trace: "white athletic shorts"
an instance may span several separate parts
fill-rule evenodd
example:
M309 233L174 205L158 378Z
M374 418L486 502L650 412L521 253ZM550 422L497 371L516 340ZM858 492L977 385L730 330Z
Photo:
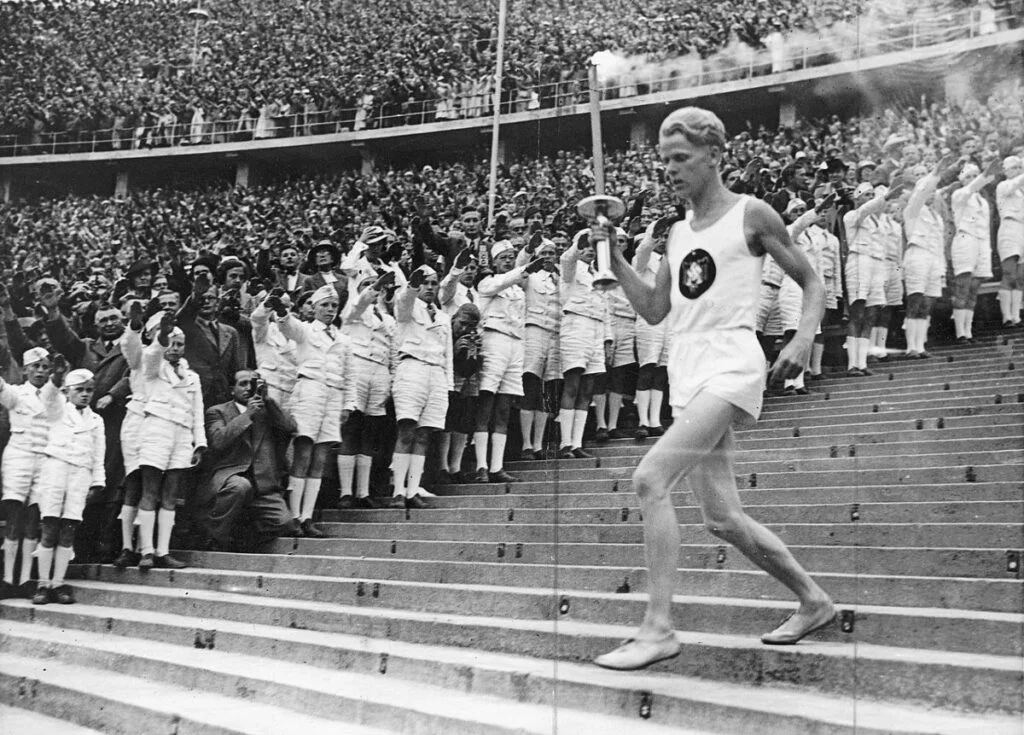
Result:
M514 338L501 332L484 329L482 335L482 360L479 390L516 396L523 396L522 376L524 371L524 347L523 340Z
M1015 256L1024 259L1024 222L1011 219L1001 219L997 236L997 244L998 254L1001 262Z
M562 375L559 357L559 341L557 333L535 325L527 325L525 329L524 350L524 373L529 373L538 377L545 381L560 379Z
M667 322L663 321L657 325L652 326L642 319L638 317L636 321L636 340L638 361L639 365L651 365L664 366L668 364L669 352L669 344Z
M950 250L953 274L958 275L969 273L976 278L987 279L992 277L991 249L988 243L974 237L964 235L959 232L953 238Z
M603 322L573 313L564 313L562 319L560 333L560 352L561 366L563 374L571 370L583 368L584 374L600 374L605 372L605 361L604 348L605 326Z
M905 289L907 294L921 293L927 297L939 298L942 293L942 279L945 269L944 260L939 256L921 247L911 246L905 253L903 263L903 271L905 283Z
M885 261L871 257L866 253L850 253L847 259L845 272L849 299L853 302L864 299L866 306L884 306L886 302L885 291L886 274L885 267Z
M38 502L38 485L41 466L44 455L36 452L26 451L8 444L3 453L2 468L2 499L20 501L30 505Z
M53 457L47 456L43 459L39 482L39 504L41 517L53 517L81 521L92 477L91 471L68 463Z
M297 436L312 439L315 444L340 442L340 420L344 397L342 391L319 381L301 376L297 381L289 403L288 410L298 428Z
M129 408L121 425L120 437L125 470L126 475L138 470L139 466L140 444L141 440L140 435L143 419L141 409L137 411Z
M766 335L780 335L783 331L778 302L780 287L775 286L761 282L757 305L757 310L755 319L756 331Z
M379 363L353 356L350 366L354 373L354 404L348 408L359 411L368 416L384 416L386 412L385 406L391 390L391 376L388 368Z
M395 408L396 420L414 420L418 427L443 429L448 408L448 386L444 368L419 361L413 358L407 357L401 360L397 366L392 394Z
M636 319L617 316L611 316L612 324L613 339L612 358L612 367L620 367L637 362L636 347Z
M163 471L190 468L193 452L193 432L190 428L155 415L147 414L142 419L139 435L140 440L138 457L139 465L151 466Z
M753 331L745 329L727 329L688 333L672 340L668 369L670 400L674 416L678 416L697 395L706 391L735 405L748 415L750 424L759 417L762 407L766 368L764 354Z
M287 390L267 384L267 398L275 402L278 406L284 410L287 410L291 399L292 390Z
M886 302L885 306L899 306L903 304L904 295L902 266L898 263L886 260L886 279L884 290Z

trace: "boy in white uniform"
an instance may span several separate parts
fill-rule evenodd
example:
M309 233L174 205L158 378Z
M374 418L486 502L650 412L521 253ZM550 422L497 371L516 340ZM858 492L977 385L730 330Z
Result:
M1001 162L996 158L982 173L974 163L967 163L960 172L959 179L961 187L952 193L951 206L956 233L950 247L950 257L954 279L951 298L956 339L958 344L972 344L974 311L981 282L992 277L991 227L989 203L981 193L982 189L993 181L999 170Z
M41 541L36 553L39 566L39 584L32 600L35 605L53 602L72 605L75 601L71 588L64 583L67 568L73 557L74 538L89 493L102 492L105 485L105 433L103 420L88 407L94 391L94 375L87 369L74 370L65 374L67 368L65 364L55 368L50 383L44 389L44 401L55 418L50 430L39 480L40 510L42 530Z
M29 596L32 560L39 538L40 528L37 488L40 470L48 437L51 419L40 396L48 381L51 369L50 353L40 347L33 347L23 354L23 366L26 382L19 385L12 385L0 380L0 403L9 413L11 436L3 454L2 475L2 500L4 508L5 525L3 582L0 597ZM20 575L15 583L16 564L19 548L21 553Z
M676 420L643 459L632 477L641 503L648 568L649 599L646 614L636 634L618 648L594 660L602 667L625 670L641 668L679 654L680 646L673 631L671 603L678 572L680 533L671 493L688 485L700 504L706 527L715 535L735 545L746 557L786 585L800 600L799 610L761 641L772 644L791 644L834 620L835 608L829 596L809 577L778 537L743 512L735 482L733 423L755 419L761 410L764 362L753 328L763 255L768 252L805 291L800 329L783 349L771 371L774 381L797 376L807 362L816 326L823 314L824 288L799 249L793 245L778 214L766 203L729 192L722 183L720 171L726 136L723 124L712 112L690 107L671 113L661 125L659 153L666 166L666 178L678 198L688 200L688 218L672 227L666 259L654 287L648 286L614 249L611 266L638 313L654 325L668 318L673 337L670 367L671 403Z
M999 217L999 228L997 234L997 247L1002 266L1002 281L997 295L1003 318L1003 327L1016 327L1021 325L1021 317L1024 262L1024 163L1019 156L1007 156L1003 162L1003 169L1006 179L996 186L996 200Z
M602 292L606 302L613 340L604 376L596 380L594 400L596 424L595 441L604 442L610 438L617 439L626 437L625 432L618 428L618 422L624 399L629 393L629 376L636 373L637 356L636 347L636 314L621 288L617 286ZM624 252L627 241L626 231L616 227L617 247Z
M917 179L903 212L903 216L907 245L903 260L903 269L907 303L904 329L907 340L907 357L922 359L929 357L925 349L932 307L936 299L942 295L942 279L946 264L944 251L945 223L936 202L940 173L947 162L941 161L931 173L924 166L914 166L909 173L910 179Z
M661 421L664 394L668 389L668 377L667 370L669 351L668 329L664 323L653 325L637 314L636 323L636 344L639 367L636 391L636 402L639 424L634 437L638 440L661 436L663 432ZM643 236L634 256L633 266L645 284L653 287L664 256L668 231L666 220L650 224Z
M283 335L277 322L277 315L265 306L265 296L274 295L280 297L284 306L290 306L290 300L282 289L274 289L259 300L249 317L252 327L252 335L259 374L267 386L267 396L279 406L286 409L298 377L298 365L296 359L297 348L294 342Z

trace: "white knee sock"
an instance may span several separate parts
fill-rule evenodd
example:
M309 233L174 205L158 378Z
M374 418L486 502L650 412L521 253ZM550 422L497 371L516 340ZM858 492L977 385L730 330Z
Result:
M58 587L64 584L67 570L70 562L74 557L73 547L69 547L58 545L55 550L54 559L54 567L51 582L51 586Z
M37 547L38 541L34 539L26 539L21 539L21 563L19 584L23 584L27 582L31 579L32 563L35 551Z
M412 455L405 453L403 454L394 454L391 465L394 487L393 496L398 497L406 497L407 479Z
M848 362L848 370L858 367L858 354L857 349L858 343L856 338L848 336L845 344L846 346Z
M816 342L812 344L810 370L813 374L818 375L822 373L822 364L824 349L824 344Z
M1011 316L1012 321L1017 322L1021 320L1021 316L1022 302L1024 302L1024 292L1020 289L1015 289L1011 291Z
M533 441L533 428L535 417L534 411L525 409L520 409L519 414L519 418L522 440L522 451L530 451L534 448Z
M534 411L533 435L532 440L532 447L536 450L541 450L543 447L545 434L548 421L548 414L543 411Z
M642 426L647 426L650 409L651 397L651 390L636 390L635 401L637 407L638 417L638 423Z
M490 465L489 468L490 472L495 473L503 470L503 464L507 435L500 433L493 433L491 437Z
M5 537L3 544L4 563L3 570L3 582L14 585L17 554L20 544L20 539L6 539Z
M35 552L39 573L39 587L50 587L52 578L54 554L54 548L40 545Z
M1000 307L1002 318L1004 322L1017 320L1012 313L1012 292L1008 289L1000 288L997 293L997 299Z
M134 525L138 512L138 507L135 506L123 505L120 514L122 537L122 548L129 550L134 549Z
M608 400L608 426L611 430L617 428L619 415L622 407L623 399L623 395L618 393L609 393Z
M169 546L175 519L176 511L160 508L157 514L157 542L155 548L155 552L156 556L166 556L169 552Z
M592 403L595 410L596 428L607 428L608 426L606 419L607 398L607 394L597 394L593 396Z
M438 444L439 471L450 472L449 462L449 458L452 436L452 432L444 431L440 433Z
M661 416L663 404L664 392L656 389L651 389L651 398L646 426L660 428L661 426Z
M354 471L356 462L355 456L339 454L337 458L337 463L339 479L340 496L351 496L353 492Z
M289 489L288 506L293 518L298 519L300 515L303 495L305 486L306 478L301 477L289 476Z
M486 469L488 465L487 460L488 441L489 433L485 431L477 431L473 433L474 441L474 447L477 469Z
M957 338L966 337L964 321L966 310L962 309L953 309L953 312L952 312L955 330L955 334Z
M355 455L355 493L356 497L368 497L371 471L373 458L369 455Z
M572 409L560 409L559 414L560 440L560 447L572 446L572 438L574 421L576 412Z
M969 339L973 338L973 326L974 310L968 310L964 309L964 326L965 336Z
M407 493L407 497L414 495L419 487L423 473L425 464L425 455L411 454L410 458L408 474Z
M885 353L888 334L888 327L876 327L873 329L874 337L874 344L878 349L880 354Z
M143 555L154 553L154 535L156 523L156 510L143 510L139 509L137 516L139 523L139 538L140 550Z
M858 338L855 340L857 344L856 351L858 362L857 368L858 367L864 370L867 370L867 359L870 342L869 338Z
M799 390L805 388L805 371L802 371L793 381L793 385Z
M453 474L461 472L464 454L468 441L468 435L463 433L452 433L451 446L449 451L448 462L449 471Z
M303 494L300 517L300 521L311 520L315 507L321 485L321 478L311 478L306 478Z
M587 419L587 410L574 410L574 417L571 446L574 448L581 448Z

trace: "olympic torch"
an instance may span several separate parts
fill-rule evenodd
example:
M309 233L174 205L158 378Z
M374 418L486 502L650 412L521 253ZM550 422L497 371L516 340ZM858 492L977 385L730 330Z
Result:
M589 105L592 139L593 168L596 194L580 201L577 205L578 214L593 224L606 228L625 214L625 203L616 197L605 195L600 109L600 94L598 85L597 66L592 60L589 69ZM596 272L593 282L593 287L598 290L608 290L617 286L618 282L611 269L611 249L613 245L606 237L595 242Z

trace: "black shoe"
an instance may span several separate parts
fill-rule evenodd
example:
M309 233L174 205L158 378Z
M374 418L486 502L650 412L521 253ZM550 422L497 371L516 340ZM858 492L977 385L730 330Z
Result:
M424 509L430 507L426 501L419 496L415 495L405 499L405 507L413 509Z
M489 473L490 482L495 483L505 483L516 482L515 477L509 474L503 469L496 472Z
M437 474L437 484L442 485L446 485L454 483L454 475L450 472L446 470L439 470Z
M865 373L859 368L854 367L849 369L846 373L846 377L862 377Z
M572 453L573 457L580 459L587 459L592 458L595 456L581 448L573 448Z
M664 428L660 426L651 426L646 428L650 437L658 437L662 436L665 432Z
M32 599L32 598L36 591L38 586L38 582L34 580L29 580L17 586L15 597L23 599Z
M966 337L959 337L955 340L957 345L968 345L973 344L973 340Z
M4 581L0 581L0 600L10 599L18 597L17 591L18 589L16 585Z
M130 549L122 549L119 555L114 559L113 564L116 567L122 569L139 564L141 558L140 554Z
M614 439L623 439L630 438L631 432L624 429L614 428L609 431L609 438Z
M166 569L178 569L187 568L187 564L167 554L168 555L155 555L153 559L153 565L155 568Z
M598 443L606 443L609 439L609 433L608 429L603 427L597 429L595 435L595 441Z
M474 483L482 484L486 484L491 482L490 476L488 471L486 467L482 468L478 468L475 473L473 480Z
M326 534L322 531L313 523L312 519L307 519L301 522L301 528L303 535L308 538L325 538Z
M537 460L544 460L548 458L544 450L538 449L532 453L532 459Z
M801 395L808 395L812 392L811 391L805 387L801 387L796 389L796 394Z
M575 458L572 447L567 445L561 448L560 449L557 455L557 458L562 459L571 459Z
M795 386L789 386L784 388L782 394L786 396L793 396L797 395L797 390Z
M813 373L807 372L804 379L811 381L818 381L823 379L823 373Z
M45 587L39 586L31 598L32 603L36 605L44 605L54 600L51 595L52 591L49 587Z
M634 435L635 440L640 441L646 440L649 435L649 428L645 426L640 425L635 432Z
M862 376L871 376L875 373L867 369L861 369L860 371Z
M52 590L51 599L55 602L65 605L72 604L76 602L72 588L68 584L64 584Z
M376 505L372 499L368 496L354 498L354 503L355 507L359 509L372 509L376 508Z
M147 572L154 567L154 555L151 553L141 555L141 557L138 566L140 572Z
M339 499L337 509L342 510L347 510L352 509L355 505L355 501L352 495L342 495Z
M405 509L406 505L406 500L405 496L399 495L391 498L386 507L394 509Z

